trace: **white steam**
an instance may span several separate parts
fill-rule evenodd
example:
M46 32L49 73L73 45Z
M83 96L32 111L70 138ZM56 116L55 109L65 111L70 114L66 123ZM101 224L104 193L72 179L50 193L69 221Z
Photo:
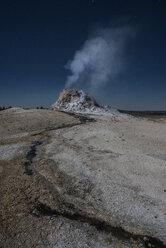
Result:
M66 83L66 87L71 88L71 87L91 89L97 88L108 82L112 82L113 78L120 73L124 66L123 53L126 42L131 34L131 29L127 28L116 28L112 29L103 29L98 32L94 37L86 41L81 49L75 53L73 60L70 62L68 62L67 69L71 70L71 75L67 79Z

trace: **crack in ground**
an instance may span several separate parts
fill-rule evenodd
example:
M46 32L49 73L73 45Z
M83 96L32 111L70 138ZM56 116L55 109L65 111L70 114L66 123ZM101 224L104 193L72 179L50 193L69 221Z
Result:
M74 117L74 118L78 118L80 120L81 124L85 124L87 122L96 122L96 119L92 118L80 113L67 112L63 111L58 111L61 112Z
M47 128L42 131L32 135L32 136L43 135L44 135L44 132L49 131L57 130L67 128L69 128L83 124L86 124L86 122L95 122L96 120L92 118L79 114L63 112L69 115L71 115L80 120L80 123L68 124L62 124L61 126L54 128L56 127L53 127ZM28 175L33 175L33 161L37 154L37 147L41 145L43 143L40 141L35 141L34 143L33 141L31 148L30 146L30 150L27 154L26 157L27 161L24 164L25 168L25 172L24 173Z
M35 156L36 158L37 152L37 147L41 145L43 143L40 141L36 141L34 142L33 142L29 152L27 153L26 157L27 161L24 163L25 171L24 173L28 175L33 175L33 163Z
M80 123L68 124L63 124L57 127L52 127L46 128L40 132L39 132L31 135L34 136L41 135L46 131L51 131L58 130L66 128L70 128L76 126L83 125L81 124L86 124L88 122L96 122L96 119L89 117L83 115L70 112L60 111L58 112L62 112L68 115L72 116L77 119L79 119Z
M107 233L110 233L115 237L121 240L128 240L132 239L136 241L141 242L147 248L151 247L152 248L166 248L166 247L163 243L163 242L156 238L148 236L138 235L129 232L125 230L121 227L116 226L112 226L110 223L103 220L95 217L96 216L89 216L82 212L82 214L78 212L76 212L72 214L66 211L67 212L64 211L63 213L55 209L53 209L49 206L40 202L38 202L35 207L35 210L37 210L37 214L33 214L35 217L50 216L54 217L59 216L61 216L71 220L78 221L89 224L89 225L93 226L99 231L103 231ZM70 207L72 207L71 205L70 203Z

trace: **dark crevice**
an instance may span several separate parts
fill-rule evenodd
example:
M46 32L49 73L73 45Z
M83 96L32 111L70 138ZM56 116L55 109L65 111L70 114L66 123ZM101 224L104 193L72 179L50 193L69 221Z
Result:
M41 141L37 141L35 142L34 142L26 156L27 161L24 163L25 171L24 173L28 175L33 175L33 161L37 154L36 151L37 151L37 147L41 145L42 143Z
M51 217L61 216L67 218L71 220L83 222L95 227L98 231L103 231L107 233L110 233L120 240L128 240L132 239L136 241L140 242L147 248L149 247L154 248L166 248L162 241L159 240L159 239L148 236L137 235L129 232L125 230L121 227L113 226L110 223L103 220L95 217L96 216L90 216L86 215L86 213L77 212L73 213L65 211L61 212L55 209L49 208L51 207L47 205L40 202L39 201L35 208L36 211L32 211L36 213L37 214L32 214L35 216L39 218L39 217L46 216L53 216Z
M93 118L88 117L86 116L80 115L76 115L76 118L80 118L79 119L81 123L81 124L85 124L87 122L95 122L97 121Z
M76 123L72 124L62 124L61 126L55 127L46 128L45 131L50 131L62 129L69 128L76 126L81 125L81 123Z
M33 134L32 135L32 136L36 136L41 135L45 132L48 131L54 131L62 129L69 128L76 126L78 126L82 124L86 124L88 122L95 122L97 121L93 118L88 117L80 114L77 114L70 112L59 111L69 115L73 116L78 119L79 119L80 123L79 123L63 124L57 127L51 127L45 128L45 129L40 131L40 132Z
M45 133L43 132L53 131L60 130L58 129L70 128L76 126L81 125L81 123L76 123L72 124L63 124L59 126L55 127L49 127L44 129L39 132L33 134L30 136L35 136L42 135Z
M65 113L66 114L74 117L79 119L81 123L81 124L85 124L87 122L95 122L97 121L93 118L83 115L84 114L70 112L60 111L61 112Z

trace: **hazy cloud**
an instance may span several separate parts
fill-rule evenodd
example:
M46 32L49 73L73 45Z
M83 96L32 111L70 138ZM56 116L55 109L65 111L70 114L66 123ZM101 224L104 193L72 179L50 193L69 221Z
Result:
M124 67L124 63L123 54L126 42L133 35L133 31L128 27L101 29L91 38L86 41L80 50L75 53L73 60L68 62L66 68L70 70L71 74L67 79L66 83L66 87L71 88L83 88L89 90L95 89L102 86L107 83L111 83L115 76L119 74Z

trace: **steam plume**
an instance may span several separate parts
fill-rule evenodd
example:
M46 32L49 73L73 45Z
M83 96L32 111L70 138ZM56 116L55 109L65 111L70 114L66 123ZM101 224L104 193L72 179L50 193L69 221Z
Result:
M131 29L125 27L121 28L107 29L102 29L97 32L95 36L85 42L83 46L80 50L76 52L72 61L67 63L69 64L65 67L71 71L71 75L67 79L66 83L66 87L71 88L71 87L82 88L91 90L92 89L97 88L108 82L112 83L111 82L113 79L124 67L123 56L122 56L126 42L131 33Z

